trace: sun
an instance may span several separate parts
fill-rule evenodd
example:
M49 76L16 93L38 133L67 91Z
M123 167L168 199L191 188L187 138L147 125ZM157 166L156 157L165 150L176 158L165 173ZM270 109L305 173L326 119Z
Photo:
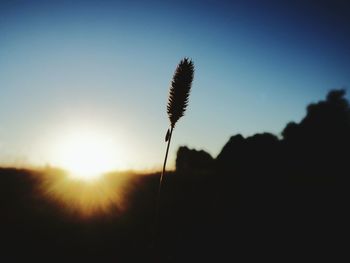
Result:
M120 150L115 142L114 138L101 132L88 130L77 130L64 135L64 136L55 143L56 145L54 152L55 164L68 171L73 178L87 180L92 180L97 178L106 173L117 169L120 158L119 154Z

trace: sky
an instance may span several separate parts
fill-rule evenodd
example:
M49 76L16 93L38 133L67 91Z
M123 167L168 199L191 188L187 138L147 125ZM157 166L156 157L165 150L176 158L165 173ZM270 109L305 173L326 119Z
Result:
M346 1L119 1L0 1L0 165L57 165L54 149L65 141L69 134L83 134L87 131L112 138L119 157L117 169L159 169L163 161L166 146L163 138L170 123L165 112L170 82L177 64L184 57L190 57L195 65L195 74L188 107L185 115L178 123L174 131L169 156L169 168L173 167L178 147L184 145L198 150L203 148L215 158L231 135L239 133L248 136L256 133L269 132L279 135L289 121L301 121L308 103L322 100L330 89L347 88L350 84L350 8Z

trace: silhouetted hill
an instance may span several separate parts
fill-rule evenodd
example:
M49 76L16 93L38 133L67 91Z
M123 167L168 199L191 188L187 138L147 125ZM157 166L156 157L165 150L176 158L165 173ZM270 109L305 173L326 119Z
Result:
M245 139L242 135L238 135L232 136L228 142L223 148L217 157L216 160L219 168L236 169L249 169L251 163L255 163L257 165L268 165L268 163L275 162L275 160L279 145L279 142L277 137L271 134L267 133L261 134L256 134L252 136Z
M119 180L128 181L126 210L113 207L107 213L84 219L77 214L65 212L74 202L68 202L64 205L42 194L48 184L42 184L45 175L40 172L10 169L0 169L0 231L2 239L1 258L6 262L17 262L24 254L28 261L43 262L59 261L130 262L227 262L256 260L263 261L313 261L321 259L333 262L347 253L347 227L349 220L347 209L349 202L349 172L350 110L343 89L330 92L325 100L309 105L305 117L298 123L289 123L283 131L281 140L272 134L262 133L245 138L241 135L232 136L217 157L213 158L207 153L183 147L179 148L176 161L177 172L168 172L165 176L161 193L158 233L154 247L153 226L159 174L141 175L120 175ZM119 197L112 192L111 199Z
M284 139L285 151L288 157L287 164L298 172L296 173L311 176L325 176L332 177L340 182L340 180L348 183L349 171L348 165L349 161L350 133L350 111L348 101L344 98L345 94L345 90L334 90L329 93L326 100L311 104L307 108L307 114L299 124L293 123L288 124L282 133Z
M198 151L193 149L189 149L188 147L184 146L179 148L177 152L176 165L176 171L178 172L187 171L198 172L211 170L213 168L214 160L211 155L206 152L202 150Z

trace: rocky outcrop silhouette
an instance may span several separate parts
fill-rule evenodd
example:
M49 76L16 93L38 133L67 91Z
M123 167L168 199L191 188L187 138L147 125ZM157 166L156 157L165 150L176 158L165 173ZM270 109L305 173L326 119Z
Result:
M286 125L281 134L281 139L270 133L261 133L245 138L240 134L232 136L215 159L211 160L210 155L203 151L192 151L185 147L179 147L176 167L178 171L206 170L214 164L217 170L227 175L238 176L250 173L252 176L266 178L270 176L275 176L278 172L282 178L289 174L299 175L306 174L310 175L337 176L343 175L347 169L345 164L349 161L348 154L350 146L350 111L349 104L345 96L345 90L331 90L325 100L310 104L307 108L306 116L299 123L291 122Z
M181 172L196 172L209 171L213 168L214 160L210 154L202 150L198 151L194 149L190 149L185 146L183 146L178 149L177 153L176 162L176 171Z

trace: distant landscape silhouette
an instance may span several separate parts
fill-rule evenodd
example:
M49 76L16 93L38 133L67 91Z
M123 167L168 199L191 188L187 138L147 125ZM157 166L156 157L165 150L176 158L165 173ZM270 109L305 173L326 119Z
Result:
M304 261L327 260L333 263L347 251L349 190L350 108L345 96L345 90L331 90L325 100L308 105L305 117L298 123L289 122L281 133L281 138L269 133L260 133L246 138L240 134L232 136L215 158L208 153L183 146L178 149L175 172L168 172L164 180L160 206L158 262L240 262L252 259L283 262L287 260ZM6 262L21 262L22 257L31 262L51 262L55 261L76 262L94 261L99 262L155 262L151 249L153 215L160 173L130 176L128 207L123 213L118 213L118 209L87 219L81 219L74 214L64 213L62 205L44 197L38 187L42 176L41 172L36 171L2 168L0 172L0 231L2 242L0 256Z

